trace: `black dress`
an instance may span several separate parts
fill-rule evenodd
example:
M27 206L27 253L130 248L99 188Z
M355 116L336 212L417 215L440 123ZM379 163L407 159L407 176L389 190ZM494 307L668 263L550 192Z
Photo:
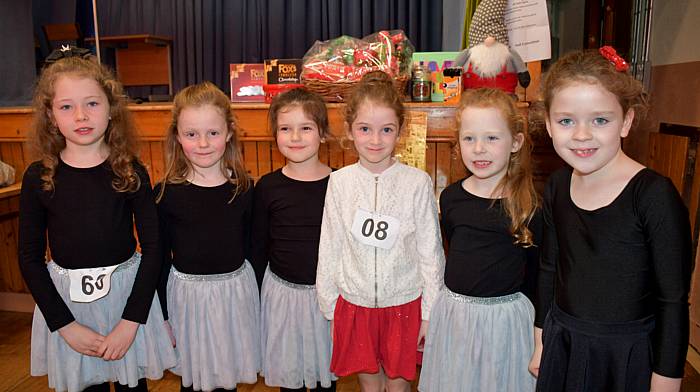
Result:
M590 211L576 207L570 195L572 169L566 168L553 174L545 190L544 209L545 232L541 268L539 275L536 326L543 328L544 347L538 382L538 391L648 391L652 372L669 377L682 378L688 342L688 298L691 263L691 243L688 211L670 180L649 169L643 169L632 178L622 191L609 205Z

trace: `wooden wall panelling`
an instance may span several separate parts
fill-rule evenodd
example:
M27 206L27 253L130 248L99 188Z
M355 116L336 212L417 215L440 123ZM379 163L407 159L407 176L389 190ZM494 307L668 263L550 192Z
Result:
M329 165L329 153L328 144L326 143L321 143L318 151L319 161L327 165Z
M688 146L688 138L680 136L671 135L655 132L649 134L649 152L648 167L649 167L664 175L669 177L680 194L683 194Z
M271 143L271 152L272 170L274 171L283 167L286 163L286 159L282 154L277 147L276 143Z
M151 157L152 173L152 179L154 182L159 181L164 177L165 173L165 168L164 141L150 141L149 144L150 153Z
M257 142L258 173L259 178L260 177L271 172L272 163L271 156L270 146L271 142Z
M451 169L452 163L451 154L452 144L448 142L440 142L436 144L436 162L435 185L435 193L438 198L440 193L454 180L451 177Z
M328 163L331 168L338 169L342 167L343 163L343 151L339 143L331 140L327 142L329 151L329 159Z
M0 292L28 292L22 278L19 270L17 249L18 227L19 195L20 184L16 184L0 190L1 195L0 200Z
M139 141L139 158L146 168L152 183L154 184L158 181L154 178L154 174L152 168L152 160L150 152L150 147L149 142L145 141Z
M427 150L426 151L426 171L430 176L433 182L433 189L436 190L436 179L437 175L436 164L436 143L432 142L428 142L426 145Z
M25 169L32 162L26 158L30 155L25 152L25 142L12 141L10 142L0 142L0 160L12 166L16 170L15 176L16 182L21 182Z
M248 173L256 182L259 177L258 172L257 150L257 146L256 142L242 142L244 164L246 169Z
M697 237L698 230L695 229L697 221L696 221L698 213L698 208L700 205L700 156L697 155L699 151L696 151L694 174L694 176L692 179L691 189L688 206L690 213L690 218L692 231L695 239Z

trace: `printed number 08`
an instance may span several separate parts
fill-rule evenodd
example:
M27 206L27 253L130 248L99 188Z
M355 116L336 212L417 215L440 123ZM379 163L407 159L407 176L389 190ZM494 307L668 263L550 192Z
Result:
M376 231L375 228L375 221L371 218L367 218L364 222L362 226L362 235L365 237L369 237L373 235L378 240L383 240L387 238L387 234L388 224L386 221L378 221L376 225Z
M94 291L96 287L100 291L103 287L103 279L105 276L105 274L100 274L95 280L94 286L91 282L94 278L92 276L88 275L83 276L82 281L82 290L85 295L91 295Z

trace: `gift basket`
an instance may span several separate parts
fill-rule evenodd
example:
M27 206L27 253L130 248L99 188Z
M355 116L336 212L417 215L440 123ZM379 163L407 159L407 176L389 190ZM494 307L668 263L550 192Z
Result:
M395 86L401 94L405 94L407 84L411 76L411 60L414 48L402 30L393 30L389 31L380 31L360 39L348 36L343 36L327 41L316 41L303 57L302 82L310 90L319 94L329 101L344 101L349 95L356 83L367 73L378 70L386 72L393 77Z

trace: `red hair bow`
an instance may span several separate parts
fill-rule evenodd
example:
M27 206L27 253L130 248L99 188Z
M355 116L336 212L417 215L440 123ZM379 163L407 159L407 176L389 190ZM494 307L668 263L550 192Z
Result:
M610 46L604 46L599 49L600 54L612 63L617 71L622 72L629 70L629 64L620 56L619 56L614 48Z

